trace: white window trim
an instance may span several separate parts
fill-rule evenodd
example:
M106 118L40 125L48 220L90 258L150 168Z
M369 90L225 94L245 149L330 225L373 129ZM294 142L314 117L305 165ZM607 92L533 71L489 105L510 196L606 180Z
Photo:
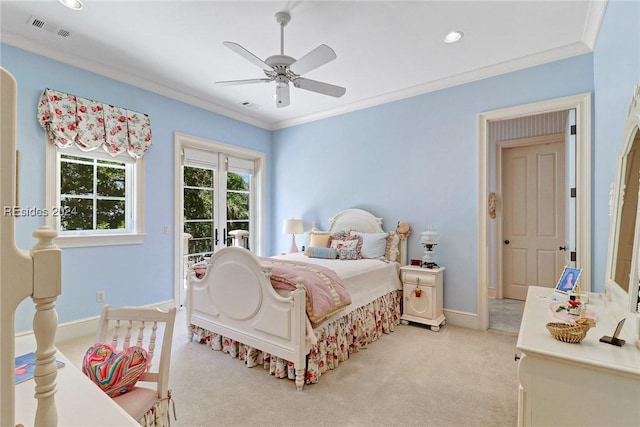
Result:
M61 248L117 245L140 244L144 242L144 158L135 159L136 165L134 174L135 184L132 196L133 202L133 218L132 231L104 233L87 232L82 234L70 235L58 235L54 242ZM60 171L57 159L58 150L63 150L63 153L71 155L76 154L93 156L106 160L115 160L110 156L99 149L92 152L84 152L75 147L59 148L47 142L45 160L45 206L50 208L59 206L58 192ZM45 219L45 224L57 231L56 218L49 214Z

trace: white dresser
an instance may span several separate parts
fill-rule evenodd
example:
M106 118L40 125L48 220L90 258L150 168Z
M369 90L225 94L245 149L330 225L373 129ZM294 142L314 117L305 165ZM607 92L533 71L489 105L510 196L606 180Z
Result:
M555 339L546 329L546 323L560 321L554 317L549 307L553 302L554 289L531 286L528 293L516 347L522 352L518 372L519 379L518 426L578 426L582 427L593 426L640 426L640 351L634 344L633 339L628 339L626 345L619 347L599 342L603 335L612 335L620 319L610 313L600 296L592 296L588 307L597 314L597 325L588 332L586 338L579 344L564 343Z

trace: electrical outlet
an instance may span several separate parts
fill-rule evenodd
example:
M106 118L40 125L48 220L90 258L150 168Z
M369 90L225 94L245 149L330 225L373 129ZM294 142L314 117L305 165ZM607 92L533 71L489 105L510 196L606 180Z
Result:
M96 294L96 301L97 303L104 302L105 298L105 292L103 291L98 291Z

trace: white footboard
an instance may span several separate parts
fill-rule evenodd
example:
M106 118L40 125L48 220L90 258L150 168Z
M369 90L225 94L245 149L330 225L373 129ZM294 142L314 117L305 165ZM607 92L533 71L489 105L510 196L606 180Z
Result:
M228 247L216 252L210 260L205 276L199 279L191 271L187 291L187 323L189 327L189 338L193 339L193 327L197 326L224 336L294 363L296 375L295 383L298 390L302 390L304 383L305 358L307 351L305 338L306 328L305 293L301 279L293 292L287 297L280 296L273 288L270 281L271 267L263 263L248 250L238 247Z

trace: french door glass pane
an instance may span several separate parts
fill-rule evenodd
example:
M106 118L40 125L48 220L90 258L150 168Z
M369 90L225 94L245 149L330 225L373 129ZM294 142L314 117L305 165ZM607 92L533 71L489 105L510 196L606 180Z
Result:
M189 240L188 249L188 254L206 254L212 252L213 239L209 238L203 239L193 239ZM199 261L201 258L194 260L195 261Z
M185 221L184 228L184 232L191 234L194 238L209 237L213 235L213 227L211 222L199 222Z
M250 231L250 183L251 175L244 173L229 172L227 175L227 198L226 202L227 222L227 233L238 229ZM233 240L227 235L227 246L233 245Z
M183 204L184 208L183 231L192 235L192 239L188 242L188 254L207 254L213 252L214 244L214 198L215 194L214 185L214 170L210 169L190 166L184 166L183 171L184 178L183 185ZM191 260L198 261L203 257L199 256Z
M184 166L184 186L189 187L214 188L213 170L195 167L188 166Z
M202 219L213 219L213 189L200 189L184 188L184 216L185 220Z

